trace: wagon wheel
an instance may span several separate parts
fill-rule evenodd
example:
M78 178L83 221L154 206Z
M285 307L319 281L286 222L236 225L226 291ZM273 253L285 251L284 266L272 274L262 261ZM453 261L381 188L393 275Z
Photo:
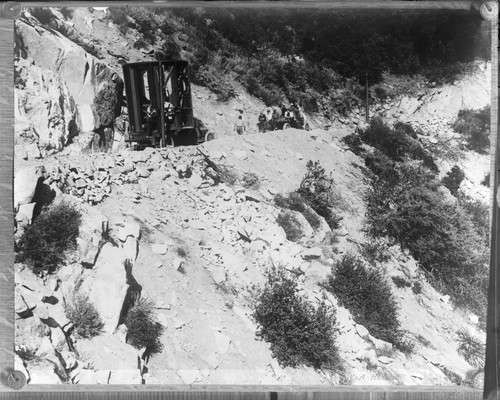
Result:
M174 138L171 136L166 136L165 141L166 142L164 147L175 147L175 145Z
M285 124L284 122L283 129L284 130L286 130L291 128L291 127L290 123L286 122Z
M306 131L310 131L310 127L308 123L305 123L304 128Z
M215 139L215 134L212 132L207 132L205 136L205 141L207 141L207 142Z
M479 370L472 376L471 381L472 386L477 389L481 389L481 391L484 387L484 372L483 370Z

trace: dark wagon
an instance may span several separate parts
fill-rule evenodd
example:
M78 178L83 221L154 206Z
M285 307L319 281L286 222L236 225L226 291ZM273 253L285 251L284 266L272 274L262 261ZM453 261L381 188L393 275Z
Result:
M135 143L136 147L179 145L197 144L214 138L213 133L209 132L202 122L193 116L193 111L191 87L188 77L188 62L181 60L176 61L155 61L124 64L123 69L129 124L127 142Z

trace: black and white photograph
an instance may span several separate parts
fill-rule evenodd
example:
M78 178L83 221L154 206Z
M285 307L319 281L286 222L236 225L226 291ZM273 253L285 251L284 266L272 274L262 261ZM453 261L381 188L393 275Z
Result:
M263 4L237 7L233 1L231 7L157 6L151 3L114 7L24 7L14 24L14 183L15 369L23 373L29 385L229 385L389 386L456 387L483 389L490 248L490 113L492 98L491 24L476 10L275 6Z

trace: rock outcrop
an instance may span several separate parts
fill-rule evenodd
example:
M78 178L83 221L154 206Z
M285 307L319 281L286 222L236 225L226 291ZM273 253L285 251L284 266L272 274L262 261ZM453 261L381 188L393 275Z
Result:
M42 26L38 21L26 13L22 18L16 21L16 83L17 100L16 113L16 134L19 139L25 138L28 144L37 143L41 150L59 150L81 132L98 132L103 143L106 129L112 129L115 120L121 112L121 98L123 91L123 82L117 73L95 57L89 54L80 46L58 32Z

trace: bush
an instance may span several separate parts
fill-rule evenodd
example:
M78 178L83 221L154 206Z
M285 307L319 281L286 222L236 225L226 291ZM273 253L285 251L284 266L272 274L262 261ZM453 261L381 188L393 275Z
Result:
M292 213L282 212L277 216L277 223L282 227L285 232L287 240L295 242L299 240L303 235L303 231L299 221L295 217Z
M485 108L478 110L463 109L459 111L457 119L452 127L455 131L464 135L468 149L475 151L481 154L488 154L490 141L489 139L490 131L490 106L486 106Z
M471 309L479 315L483 317L486 309L487 277L487 247L477 230L470 214L462 207L448 203L438 189L439 185L431 172L423 168L401 164L379 175L378 179L372 181L372 186L367 195L367 217L368 233L373 237L389 237L395 239L403 249L407 249L427 274L437 289L449 294L457 305Z
M307 172L301 183L297 193L304 198L308 205L319 215L323 217L331 229L338 229L342 218L333 212L332 208L341 204L342 200L340 196L336 194L334 188L335 186L333 178L327 176L325 170L321 166L317 160L314 164L311 160L307 162Z
M103 332L104 325L100 316L97 310L89 300L88 296L80 294L75 294L71 300L65 304L65 311L67 318L74 324L74 332L79 336L83 338L92 338Z
M139 297L131 308L127 312L125 319L125 324L128 330L127 337L127 342L138 349L146 348L149 353L156 353L161 351L163 347L160 341L164 328L154 317L154 306L153 302L143 297Z
M402 123L396 123L393 129L383 122L381 118L375 117L370 122L370 126L364 130L360 130L360 138L366 143L376 148L393 161L403 162L406 158L417 160L422 160L425 166L434 172L438 172L438 169L431 156L421 145L416 139L416 134L411 125Z
M32 16L36 18L42 25L47 25L55 18L54 15L50 9L51 8L45 7L34 7L29 9Z
M274 200L276 205L280 207L300 212L306 219L313 229L318 229L321 225L321 221L318 215L312 210L307 206L305 199L301 197L298 193L293 192L285 196L280 194L276 195Z
M475 367L484 367L485 349L484 345L479 338L475 336L471 333L465 328L457 331L458 339L458 353L470 364Z
M374 266L377 262L382 263L389 261L391 257L388 246L389 244L387 240L381 239L372 239L367 242L363 245L362 252L363 257Z
M415 282L412 286L412 290L415 295L422 293L422 286L420 282Z
M465 173L463 171L459 166L455 165L445 176L442 180L442 184L447 188L448 188L451 194L456 197L461 183L465 177Z
M483 180L481 181L481 185L488 187L490 187L490 172L488 172L485 176Z
M63 7L60 10L61 14L67 19L72 19L74 14L74 10L73 8Z
M53 273L63 262L65 252L75 248L81 222L81 213L68 203L63 202L43 209L40 215L34 220L33 224L26 228L19 241L17 248L19 261L24 262L32 269L34 273Z
M365 165L376 175L380 175L389 170L393 168L395 165L394 161L392 160L382 152L376 148L372 153L367 154L365 158Z
M341 305L349 310L356 323L363 325L367 328L371 335L394 344L395 348L402 348L405 344L398 317L398 306L390 287L383 277L380 271L367 269L359 258L351 254L346 254L334 267L323 286L338 298Z
M412 285L412 283L406 279L398 276L395 276L391 278L396 286L396 287L401 288L411 287Z
M270 344L273 357L275 357L283 367L303 365L324 369L340 369L340 360L335 342L337 333L336 328L335 309L329 307L322 301L316 309L308 300L299 295L296 281L286 275L285 271L272 268L267 274L267 282L265 286L257 296L254 308L253 316L259 327L257 334Z
M363 154L364 150L362 147L362 142L358 134L350 134L346 136L341 140L349 147L349 148L354 154L359 155Z
M242 186L245 188L254 190L258 190L261 186L260 178L257 174L250 172L245 172L241 180Z

